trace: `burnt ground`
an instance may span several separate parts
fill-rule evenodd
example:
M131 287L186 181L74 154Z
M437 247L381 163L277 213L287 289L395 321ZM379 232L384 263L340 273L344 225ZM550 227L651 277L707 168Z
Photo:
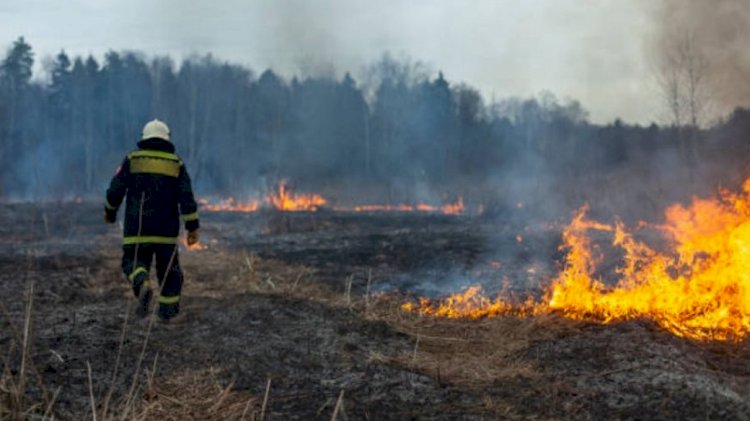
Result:
M554 271L560 230L495 222L479 218L419 215L273 214L202 214L204 250L180 252L186 278L181 319L167 324L133 319L131 291L120 273L119 229L102 223L99 206L83 204L0 205L0 368L0 418L41 418L45 413L61 419L92 418L92 400L98 418L164 419L374 419L498 419L513 418L568 419L750 419L750 346L739 344L704 344L673 337L644 320L605 326L569 321L553 316L530 319L500 318L475 321L429 319L402 313L397 307L410 294L442 294L481 280L489 290L536 291Z

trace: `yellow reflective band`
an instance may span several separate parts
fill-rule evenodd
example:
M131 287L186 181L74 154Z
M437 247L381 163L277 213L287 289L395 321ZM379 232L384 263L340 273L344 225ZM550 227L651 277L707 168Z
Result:
M107 199L105 199L105 207L110 210L115 210L116 208L109 203Z
M180 300L180 295L172 296L167 296L161 295L159 298L159 303L162 304L174 304L179 302Z
M147 269L144 268L144 267L138 266L128 277L128 278L131 282L141 273L148 273Z
M167 152L159 151L143 150L135 151L128 155L129 158L142 158L140 157L149 158L157 158L171 160L182 163L181 162L180 158L175 154Z
M197 220L198 218L198 213L196 212L188 214L186 214L182 215L182 217L185 222Z
M158 244L177 244L177 237L146 236L135 236L133 237L124 237L123 241L123 245L128 245L149 243Z
M180 165L178 162L169 160L154 158L136 158L131 160L130 165L130 172L134 174L143 173L166 175L173 177L178 177L180 172Z

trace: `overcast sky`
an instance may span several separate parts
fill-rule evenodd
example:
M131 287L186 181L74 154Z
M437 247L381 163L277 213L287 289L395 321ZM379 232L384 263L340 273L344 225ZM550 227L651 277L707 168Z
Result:
M181 58L191 54L211 52L219 58L247 65L258 71L270 67L287 76L298 73L305 62L324 67L332 63L340 74L349 69L356 78L365 64L377 60L386 51L398 57L404 55L427 63L433 71L442 70L451 83L463 81L480 89L487 100L509 96L531 96L547 89L562 98L580 99L595 122L606 122L618 117L630 122L648 123L660 118L658 95L647 53L652 20L648 2L623 0L318 0L0 0L0 46L6 47L21 34L33 45L38 60L64 49L69 53L102 56L105 51L126 49Z

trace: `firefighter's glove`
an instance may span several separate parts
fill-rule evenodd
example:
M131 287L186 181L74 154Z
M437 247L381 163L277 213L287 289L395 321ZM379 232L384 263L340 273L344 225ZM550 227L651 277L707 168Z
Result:
M108 223L112 224L116 222L116 213L112 212L109 212L105 211L104 214L104 220L107 224Z
M191 246L196 244L199 240L199 231L200 230L196 229L187 233L187 242L188 246Z

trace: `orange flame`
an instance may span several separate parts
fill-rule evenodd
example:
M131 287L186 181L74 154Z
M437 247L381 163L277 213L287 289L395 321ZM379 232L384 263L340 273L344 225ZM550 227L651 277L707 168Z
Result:
M526 302L517 303L498 297L492 300L484 294L481 286L474 285L467 288L461 293L454 294L439 301L435 302L427 298L419 298L418 303L408 302L401 306L402 310L409 312L417 312L427 316L476 319L511 314L523 315L535 313L534 301L530 300Z
M295 212L315 212L326 206L327 201L323 196L314 193L306 194L294 194L285 182L281 182L274 193L270 194L263 200L255 200L241 201L231 197L218 200L211 200L203 198L199 200L202 210L212 212L228 212L249 213L256 212L264 208L272 208L280 211ZM455 203L448 203L438 206L421 203L415 205L401 204L393 205L389 204L381 205L377 204L357 205L348 207L344 206L332 207L334 211L349 212L410 212L441 213L447 215L462 215L465 210L463 198L459 197Z
M199 242L196 243L192 245L189 245L186 238L183 238L183 244L185 248L191 251L200 251L207 250L209 247Z
M293 212L300 211L316 211L326 204L326 200L321 196L317 194L296 194L292 193L286 182L282 181L278 186L277 192L268 196L268 200L276 210Z
M476 286L437 302L425 299L401 307L405 310L433 316L477 318L507 314L534 315L555 312L572 319L592 321L604 324L636 318L650 319L664 329L678 336L698 340L738 341L750 333L750 179L740 193L721 192L716 199L693 199L689 206L673 205L665 211L665 224L658 227L669 242L669 251L661 252L638 240L619 222L613 225L600 223L586 218L587 206L581 208L563 232L563 249L567 251L563 269L552 282L541 300L531 300L518 304L503 298L487 299ZM600 259L596 257L593 243L588 234L592 229L612 233L612 244L624 251L623 261L617 270L618 279L615 286L609 287L595 276Z
M460 215L464 213L464 204L463 197L459 197L457 201L453 203L446 204L441 207L441 213L449 215Z
M211 201L207 199L200 199L199 202L203 210L211 212L230 212L249 213L256 212L265 207L288 212L309 211L307 212L316 211L326 204L326 200L321 196L317 194L294 194L284 180L278 186L276 192L270 194L263 200L256 199L245 201L239 201L232 197L215 201Z

